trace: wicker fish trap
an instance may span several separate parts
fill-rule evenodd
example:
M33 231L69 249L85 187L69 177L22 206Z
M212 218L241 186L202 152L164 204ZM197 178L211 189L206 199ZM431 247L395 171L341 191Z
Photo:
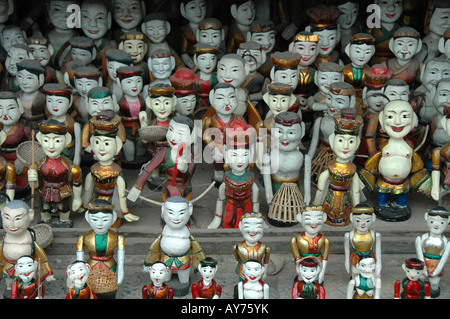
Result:
M37 224L33 226L30 227L34 230L36 237L36 242L44 249L52 244L54 234L51 226L47 224Z
M268 218L278 221L289 223L297 223L298 221L296 217L298 213L305 209L305 203L302 195L296 183L286 182L281 185L279 189L274 196L270 205L268 216Z
M91 286L95 293L106 293L114 291L118 289L116 277L115 273L108 269L95 269L90 272L87 283Z

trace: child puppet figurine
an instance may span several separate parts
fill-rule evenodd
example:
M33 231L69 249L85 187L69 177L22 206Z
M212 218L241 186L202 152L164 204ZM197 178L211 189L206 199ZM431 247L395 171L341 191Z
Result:
M38 270L38 262L33 259L33 257L26 255L20 257L17 261L15 265L15 272L17 273L17 277L14 281L11 286L11 299L44 299L44 294L43 283L36 280L35 276Z
M299 184L300 178L299 173L304 161L305 163L305 172L310 171L310 162L307 156L303 159L303 155L300 151L301 140L304 135L305 129L299 115L293 112L284 112L279 114L275 117L271 132L270 163L265 175L263 173L263 178L266 194L266 200L269 205L268 220L273 226L284 227L291 226L297 223L296 215L303 209L310 199L310 175L305 173L304 182L304 199L299 188Z
M426 181L430 177L424 166L423 161L410 144L404 139L408 134L417 124L417 116L408 102L400 100L395 100L388 103L380 114L379 119L380 125L383 130L389 137L388 143L380 150L366 161L365 166L360 172L360 178L370 191L377 190L377 204L374 208L378 218L389 221L400 221L407 220L410 216L411 212L408 203L408 195L410 191L419 189ZM389 204L389 198L391 194L396 197L395 204Z
M247 125L244 120L235 121L234 127L227 129L225 133L226 137L225 144L223 149L225 158L224 171L225 169L224 181L219 188L219 197L216 203L216 211L213 221L208 225L208 229L217 229L221 223L223 228L238 228L242 214L253 212L259 213L259 199L258 201L259 190L257 185L254 181L252 153L254 150L253 145L255 140L256 134L255 130Z
M32 257L35 261L40 262L39 273L40 280L54 281L53 272L48 261L47 255L40 245L36 241L36 233L30 228L29 228L34 219L34 210L29 207L25 202L18 200L12 200L5 205L1 210L2 224L5 234L0 245L0 270L1 278L5 279L6 285L6 289L4 293L4 298L10 298L11 286L18 275L16 271L15 266L20 257L27 255Z
M167 278L170 272L170 268L162 261L156 261L148 268L151 284L142 286L142 299L173 299L174 289L169 287L166 283Z
M151 266L155 261L163 261L170 269L167 281L171 281L173 271L177 271L178 282L172 282L170 286L175 286L174 296L184 296L188 294L190 286L190 271L193 267L195 274L198 270L198 263L206 257L200 244L193 236L188 224L193 211L193 206L189 201L182 197L178 196L172 196L165 201L161 210L161 214L164 224L161 234L156 238L150 246L144 262L144 268Z
M198 269L203 279L196 284L192 284L191 287L192 299L219 299L221 295L222 287L216 283L214 278L218 269L217 262L214 258L206 257L205 259L201 260L198 266Z
M421 279L423 275L425 268L424 262L416 258L409 258L402 264L402 268L407 276L401 280L397 280L394 284L394 299L430 299L431 295L430 282L425 282Z
M181 47L181 58L185 66L192 69L194 66L192 59L194 45L197 43L196 34L200 23L204 20L207 13L207 1L203 0L184 0L180 2L180 12L182 16L189 22L181 27L182 36Z
M124 236L110 229L117 219L117 214L114 210L114 206L107 200L97 199L88 204L88 209L85 214L85 218L91 229L78 237L76 245L76 256L77 260L84 260L85 250L89 251L89 257L87 261L91 269L89 282L98 299L115 299L116 293L118 286L122 283L124 276L125 242Z
M318 180L317 190L314 202L317 205L322 205L323 209L327 214L327 224L335 226L346 226L350 221L350 216L353 206L359 204L360 200L360 182L355 164L353 164L352 160L360 144L360 131L362 123L362 118L356 115L356 109L344 109L339 113L334 115L335 125L335 131L329 137L330 146L336 157L334 161L328 165L328 169L321 173Z
M119 111L118 113L125 128L127 138L127 142L123 146L126 163L132 163L136 161L138 157L144 155L145 150L139 140L139 131L140 125L139 116L140 112L146 111L146 104L142 94L144 84L144 80L142 76L143 70L135 66L129 66L125 67L121 67L117 69L117 81L123 93L122 98L118 101L119 107Z
M376 219L373 208L365 204L359 204L354 206L350 215L350 220L354 226L353 230L345 233L344 238L345 262L345 266L347 271L354 279L357 274L357 264L362 256L371 256L375 259L377 267L376 272L379 276L381 272L381 235L373 230L372 226Z
M195 165L191 151L191 145L194 138L194 125L191 119L184 116L175 116L170 121L166 136L169 147L165 148L160 148L155 154L151 161L144 165L127 197L131 201L136 201L145 185L147 181L151 179L161 166L164 172L164 180L161 184L163 191L162 197L163 201L172 196L181 196L190 199L192 189L191 180L195 171Z
M80 165L81 159L81 131L80 124L75 121L72 116L68 113L72 104L72 88L56 83L49 83L44 85L43 90L46 97L46 113L48 118L54 119L66 125L68 130L72 137L71 143L64 149L63 154L77 165Z
M194 117L193 115L197 108L197 85L199 78L191 69L185 68L180 68L170 77L171 83L175 90L175 94L177 98L175 109L175 114L190 117L193 121Z
M311 256L312 257L306 257L296 264L296 270L298 277L294 282L291 293L292 299L325 299L325 290L323 286L316 281L320 273L321 269L321 263L319 259L315 257Z
M98 299L91 287L87 282L89 275L91 271L91 266L87 263L81 260L76 260L67 267L67 273L69 290L67 295L65 299Z
M269 285L263 281L264 275L266 270L262 264L257 260L250 259L243 266L244 270L245 280L238 283L237 290L238 292L237 299L269 299Z
M358 262L357 266L358 273L356 277L351 279L350 280L347 287L347 299L380 299L381 289L381 279L376 274L376 264L375 259L371 256L363 256Z
M302 224L304 231L295 236L290 238L290 247L295 263L297 264L306 258L312 256L318 258L322 265L320 273L317 280L319 284L323 283L330 250L330 240L320 232L327 218L326 214L323 210L321 206L308 206L300 213L297 216L298 221Z
M450 213L443 206L437 206L428 210L427 210L424 216L427 223L428 232L416 238L415 242L416 254L417 258L426 264L424 274L430 284L432 298L437 298L440 294L440 281L443 275L444 268L449 256L450 250L450 245L446 237L443 233L447 228L450 218Z
M128 207L126 199L126 185L125 181L121 175L122 171L121 166L114 162L115 157L120 153L123 143L118 133L120 122L113 120L114 115L112 111L108 110L103 112L92 118L90 122L93 130L90 139L90 143L95 158L98 161L90 167L90 172L86 175L83 195L85 204L96 199L101 199L109 201L110 203L119 208L126 221L131 222L139 220L139 217L131 213Z
M62 154L63 150L69 145L72 139L65 124L53 119L42 121L39 125L39 131L36 135L36 139L41 145L45 155L35 168L35 162L28 171L28 178L29 182L34 183L34 187L38 189L40 200L41 222L49 224L53 227L63 228L72 227L72 221L70 218L71 211L77 211L82 205L81 193L82 189L82 171L80 167L75 164ZM58 214L59 220L52 220L52 214Z
M268 227L265 223L263 215L260 213L247 213L242 216L239 225L239 229L244 239L243 241L233 246L233 252L235 259L237 262L236 272L239 278L239 281L244 281L245 277L244 266L246 262L252 259L259 261L267 271L269 264L271 248L262 242L261 242L265 229ZM263 276L264 279L267 272Z

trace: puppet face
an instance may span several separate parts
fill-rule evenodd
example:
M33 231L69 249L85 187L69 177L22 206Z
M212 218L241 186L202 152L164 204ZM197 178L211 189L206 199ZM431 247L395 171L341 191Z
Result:
M29 59L30 57L27 52L27 51L21 48L11 47L8 51L7 56L5 62L5 67L8 73L12 76L16 76L17 72L17 68L16 64L26 59Z
M150 104L149 106L157 118L162 121L167 120L171 114L174 108L174 105L176 102L173 97L160 96L160 97L148 99L150 100Z
M73 48L72 47L71 52L72 59L76 61L77 60L81 62L85 65L89 65L93 60L95 58L90 50L79 48Z
M327 29L320 31L315 31L314 34L318 34L319 36L319 40L318 44L319 48L319 55L324 56L328 56L333 51L337 44L339 39L337 30L325 30Z
M306 211L302 213L301 218L301 222L303 227L307 233L313 236L316 236L321 230L325 221L324 212L320 211Z
M162 20L152 20L146 22L143 28L143 31L153 44L154 43L162 43L165 39L168 34L169 31L167 27L167 22Z
M261 279L264 273L264 268L260 263L252 261L249 261L245 263L244 268L244 274L246 279L251 282L256 282Z
M379 0L377 4L379 5L380 9L380 18L382 22L391 23L392 23L398 20L403 12L403 0Z
M147 52L147 45L144 41L140 40L136 40L132 39L134 40L127 40L123 41L123 50L131 55L134 64L138 64L139 63L144 59Z
M301 54L300 66L302 67L306 67L314 63L320 51L317 42L310 42L298 41L293 44L292 52Z
M368 64L375 52L375 46L373 45L361 44L352 44L349 48L349 57L351 60L354 66L358 67L356 68L361 68Z
M85 35L90 38L95 40L103 38L110 28L111 26L111 18L110 14L105 6L99 3L83 3L81 9L81 27Z
M149 268L150 279L156 286L160 286L161 285L165 282L167 275L169 271L168 267L164 264L158 262L151 266L150 270Z
M448 29L450 28L450 6L449 4L449 8L436 8L431 18L429 26L430 31L438 35L443 36L444 32Z
M258 70L260 66L264 63L264 60L265 54L263 54L261 50L238 50L238 54L240 54L244 59L249 67L250 72L254 72Z
M358 262L356 266L357 270L361 273L362 276L370 276L375 273L376 267L376 263L374 258L370 257L371 258L366 258L362 259Z
M163 57L159 58L151 58L151 68L150 68L153 75L158 79L167 79L171 74L174 68L174 65L172 60L171 57Z
M442 115L444 114L444 109L446 108L450 108L450 82L445 82L443 83L438 85L438 86L434 95L433 100L433 104L437 111Z
M2 31L2 35L0 38L2 47L6 50L4 51L8 51L11 46L15 44L25 44L25 40L23 32L20 28L10 28Z
M272 51L275 45L276 41L275 35L275 31L273 30L274 31L262 32L256 32L251 34L250 42L251 41L253 41L261 45L263 51L265 51L267 55L268 54Z
M408 134L413 128L415 124L415 119L414 112L410 104L406 102L402 101L395 101L389 103L386 105L382 116L384 121L381 126L386 133L391 137L398 138L402 138Z
M22 91L28 93L35 92L39 89L41 82L39 81L39 77L35 74L23 69L23 70L18 71L16 77L18 83Z
M118 152L118 146L115 138L111 137L103 136L93 136L93 142L91 143L93 151L96 156L100 162L107 162L113 159Z
M175 108L178 114L185 116L188 116L192 114L195 110L197 99L195 94L190 94L192 95L178 96Z
M56 28L62 30L67 30L69 29L67 25L68 18L70 17L71 11L67 12L67 7L71 3L67 1L63 1L51 0L49 4L49 18L52 25Z
M291 69L285 68L287 69L279 69L274 72L273 78L273 82L278 82L283 83L289 85L293 88L295 89L298 85L299 79L299 72L297 68Z
M400 37L393 40L393 52L396 57L400 60L409 60L413 58L417 53L417 51L419 48L420 41L418 39L410 37Z
M132 76L122 80L120 84L124 95L133 96L138 96L141 92L143 88L143 80L141 76Z
M337 5L342 14L338 17L337 21L341 28L342 29L349 29L355 24L358 14L358 6L357 2L347 2L341 5Z
M110 110L116 112L117 106L116 108L116 104L111 96L107 96L103 98L90 98L87 100L86 107L88 112L91 117L93 117L97 115L103 111Z
M114 20L122 29L129 30L136 28L140 24L144 17L145 11L142 6L141 0L114 0L113 15Z
M33 217L25 208L19 208L13 209L8 207L4 207L1 214L2 218L3 227L6 233L15 236L19 236L25 233L30 225L32 221Z
M107 70L108 74L111 79L116 80L117 78L117 69L124 66L127 66L127 64L116 61L108 61L107 64Z
M370 229L374 222L374 217L373 215L363 214L353 214L352 221L352 222L356 229L359 233L367 233Z
M207 10L206 1L204 0L193 0L188 3L184 6L184 10L185 14L184 16L189 22L196 23L200 23L205 18L206 14L206 8Z
M332 72L318 71L316 74L316 79L317 85L320 91L324 94L328 94L330 86L333 83L340 82L344 80L343 73L339 72Z
M42 134L42 136L40 142L42 146L43 151L45 155L51 158L58 158L67 145L67 143L66 136L64 135L52 133L45 133L47 134Z
M168 130L166 134L166 139L169 143L170 147L177 149L180 145L184 144L184 150L188 149L192 143L191 138L191 133L190 129L188 125L171 120L169 124Z
M47 109L51 115L56 117L61 116L67 114L68 111L70 107L70 99L64 96L52 95L46 95L46 105Z
M228 88L224 88L218 89L214 91L213 96L211 103L217 113L227 115L231 115L235 111L238 106L238 102L236 92L236 90L232 87Z
M101 86L100 85L99 80L87 78L75 78L74 83L75 83L75 87L79 94L84 97L87 97L88 92L93 88Z
M439 81L443 78L450 77L450 62L444 60L438 61L430 60L425 64L422 72L421 81L427 91L431 91L432 87L435 87ZM449 43L450 45L450 41L446 41Z
M0 23L2 24L6 23L9 18L10 10L10 1L8 0L0 0Z
M115 213L111 214L111 213L98 212L94 214L88 211L86 214L86 219L90 226L97 235L99 235L106 234L116 219L116 217Z
M215 70L217 63L217 55L212 53L204 53L199 55L198 55L195 60L197 68L202 72L205 73L211 73Z
M285 151L292 151L296 149L300 145L304 132L301 124L295 124L291 126L285 126L281 124L275 122L271 131L272 138L278 141L278 145L280 150Z
M51 57L51 53L48 47L44 45L36 44L28 44L28 46L33 55L35 60L36 60L43 66L47 66L49 62Z
M19 106L17 101L14 99L1 99L0 102L0 121L3 125L8 126L12 125L16 123L20 120L22 113L22 111Z
M426 214L426 220L429 231L431 235L438 236L442 235L444 231L445 231L447 227L449 222L448 218L447 218L440 216L433 216L429 214Z
M244 239L249 243L256 243L261 240L264 234L265 224L263 219L262 218L254 217L246 217L241 220L239 224L239 228L241 232Z
M409 87L407 86L402 86L388 85L384 90L384 94L389 100L390 101L399 100L408 101L409 99Z
M313 283L316 279L320 273L320 267L310 267L299 264L298 268L299 268L298 274L301 276L302 280L306 283Z
M226 152L225 153L225 163L227 163L231 169L234 174L243 174L247 168L250 162L250 153L249 149L243 148L227 148Z
M383 95L381 90L368 90L366 94L366 104L368 105L369 111L373 113L377 113L381 112L384 108L384 106L388 103L388 99Z
M15 267L17 274L23 282L31 282L33 278L36 271L36 264L33 258L27 256L25 257L20 257L17 262Z
M234 17L237 23L243 25L248 26L254 21L256 14L256 10L255 1L251 0L236 8L236 14Z
M270 110L271 110L274 117L280 113L288 111L288 109L292 106L294 101L295 101L295 96L293 95L271 94L269 94L267 98L268 100L268 105Z
M209 282L213 280L217 271L217 267L205 266L203 266L199 265L199 270L200 274L205 281Z
M332 143L332 148L337 158L341 161L348 161L352 158L359 146L359 139L357 136L346 134L338 134L334 136Z
M90 267L86 263L78 262L72 265L71 265L69 269L67 274L69 278L73 283L75 287L83 287L86 282L87 282L90 271Z
M412 281L418 281L421 277L424 271L423 269L410 268L403 265L403 268L408 279Z
M218 62L217 69L217 77L219 82L224 83L231 83L234 87L238 87L242 84L245 79L247 75L246 69L244 64L240 60L233 58L223 58Z
M189 221L190 217L192 213L192 207L188 203L182 202L169 202L165 201L162 211L162 215L163 219L168 227L172 229L179 229L184 228Z
M198 43L204 43L210 45L214 47L219 48L222 42L222 30L208 29L204 30L199 30L198 37Z
M350 96L335 94L331 93L330 91L327 95L327 96L325 104L326 104L328 108L327 113L329 116L333 116L338 112L344 109L344 108L348 108L351 107L351 100Z

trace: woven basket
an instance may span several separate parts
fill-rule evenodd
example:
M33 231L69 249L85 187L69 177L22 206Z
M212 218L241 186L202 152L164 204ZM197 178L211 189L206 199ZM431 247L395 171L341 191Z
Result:
M270 205L268 216L268 218L278 221L289 223L297 223L298 221L296 217L298 213L305 209L305 204L301 193L296 183L284 182L274 196Z
M95 293L106 293L114 291L118 289L116 277L115 273L108 269L95 269L90 272L87 283L91 286Z
M23 142L17 147L16 152L18 159L26 166L30 166L32 163L32 141L26 141L24 142ZM40 143L36 141L35 144L35 163L39 163L45 156L45 154Z
M168 129L165 127L157 125L148 125L150 126L146 126L139 129L139 134L141 139L146 141L149 142L157 142L165 139L166 135Z
M53 238L53 234L54 236L53 230L51 226L47 224L37 224L31 227L34 231L36 236L36 242L44 249L52 244Z

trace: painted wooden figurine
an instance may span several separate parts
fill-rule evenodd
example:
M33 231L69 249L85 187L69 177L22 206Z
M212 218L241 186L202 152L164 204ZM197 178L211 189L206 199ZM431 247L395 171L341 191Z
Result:
M296 215L310 202L310 176L306 173L304 179L304 197L302 194L299 187L300 178L299 173L304 161L305 172L310 172L310 161L308 156L303 156L299 149L305 129L299 115L293 112L284 112L277 115L274 120L271 132L270 157L270 163L263 164L267 169L263 177L267 203L269 204L268 220L271 224L281 227L291 226L297 223Z
M193 121L194 117L193 115L197 108L197 83L201 80L191 69L185 68L180 68L170 77L171 83L175 90L175 94L177 98L175 109L175 114L190 117Z
M231 6L229 7L233 20L230 28L226 50L229 53L236 51L240 43L246 41L247 32L249 31L250 26L256 17L256 8L255 1L251 0L238 0L232 2Z
M51 118L65 124L72 137L72 142L63 150L63 155L70 159L75 165L80 165L81 159L81 131L80 124L74 120L72 116L70 116L69 111L72 105L73 98L72 97L72 88L56 83L44 84L43 91L46 97L46 110L47 118Z
M358 275L354 278L350 279L347 288L347 299L380 299L381 289L381 279L376 274L376 264L375 259L371 256L364 256L358 261L357 265Z
M43 287L43 283L39 281L36 277L36 273L39 271L38 266L38 262L34 260L31 256L25 255L20 257L17 261L15 265L15 270L17 274L17 277L14 281L11 286L11 299L43 299L45 294Z
M388 103L380 114L379 119L380 125L383 130L389 137L388 143L380 150L366 161L365 168L360 171L360 177L369 191L377 190L377 205L375 205L375 212L378 218L389 221L400 221L407 220L410 216L411 212L408 203L408 196L410 191L419 189L422 184L430 177L424 166L423 161L408 142L404 139L417 124L417 116L409 103L401 100L395 100ZM390 195L395 196L395 204L390 204L389 199Z
M20 257L27 255L31 257L36 261L40 262L39 276L41 280L52 281L55 279L46 254L42 247L36 241L36 233L29 227L34 219L34 210L29 207L25 202L18 200L12 200L5 205L1 210L2 224L5 234L0 246L0 265L1 277L6 281L6 289L4 293L4 298L10 298L11 286L18 275L15 266Z
M420 62L417 56L422 49L422 41L420 37L420 33L413 28L409 27L401 27L395 31L390 41L389 46L395 57L387 61L387 65L389 70L392 74L391 78L394 79L398 78L403 80L409 84L410 88L415 89L418 85L418 75L420 71Z
M92 63L97 55L97 50L94 42L91 38L84 36L78 36L76 37L72 37L69 41L70 47L71 49L70 53L70 57L67 57L67 60L78 61L82 62L84 66L95 67Z
M67 276L70 283L68 292L65 299L98 299L91 287L87 282L91 271L91 266L87 263L81 260L76 260L67 267Z
M117 80L123 93L122 98L118 101L119 107L119 111L118 113L125 128L127 139L123 146L125 161L128 163L132 163L136 161L138 157L142 157L145 153L145 149L139 141L139 131L140 127L139 114L146 111L146 104L142 94L143 87L144 85L143 72L141 68L134 66L128 66L117 69Z
M17 65L21 61L29 59L35 59L30 49L27 45L23 44L12 44L7 53L6 59L4 63L5 69L7 73L4 78L5 78L4 83L1 84L2 91L10 91L15 93L20 90L16 76L18 72Z
M34 187L38 189L40 200L41 222L50 224L53 227L72 227L73 222L70 218L71 211L76 211L81 207L82 203L81 195L82 189L82 172L80 167L74 164L66 157L62 153L64 149L69 145L72 139L65 124L53 119L49 119L41 122L39 126L39 131L36 135L36 139L42 146L45 157L38 163L36 169L33 165L28 171L28 181L35 183ZM57 213L59 220L52 220L52 215Z
M342 14L337 18L337 22L340 28L340 54L341 58L345 64L349 63L350 59L346 56L345 47L350 43L350 39L356 34L360 31L357 21L358 20L359 6L358 2L353 0L348 1L345 0L337 2L339 3L337 5Z
M130 31L136 30L141 24L144 18L146 10L146 6L144 1L140 0L114 0L112 13L114 22L119 26L113 33L113 39L119 42L122 35Z
M110 111L105 111L90 120L93 131L90 140L94 157L98 161L90 167L90 171L85 178L83 200L86 205L96 199L100 199L107 200L116 207L116 211L120 211L124 217L126 221L131 222L139 221L139 217L131 213L127 205L126 192L126 185L125 181L121 175L122 171L121 166L114 162L115 157L120 153L123 143L118 133L120 122L113 120L114 114Z
M188 224L193 211L193 206L189 201L182 197L176 196L172 196L165 201L161 210L161 216L164 221L164 225L161 234L154 240L150 246L144 262L144 267L148 267L157 261L163 261L170 269L167 281L171 281L173 271L177 271L178 281L178 285L174 292L174 296L184 296L188 294L190 286L190 271L193 267L195 274L198 270L199 261L207 258L200 244L192 234Z
M105 200L97 199L88 204L88 209L85 214L85 218L91 229L79 236L76 245L76 256L77 260L85 261L85 249L90 253L87 262L91 268L89 283L91 287L98 299L115 299L118 287L122 282L124 277L125 239L123 235L119 234L115 231L111 230L111 226L116 222L117 215L112 204Z
M292 299L325 299L325 288L316 281L321 271L321 263L319 259L315 257L309 256L311 257L306 257L296 264L296 270L298 277L294 282L292 289L291 295Z
M142 299L173 299L174 289L169 287L166 283L167 278L170 272L170 268L162 261L156 261L148 269L151 282L149 285L144 285L142 288Z
M236 272L239 278L239 281L245 281L245 275L244 266L246 262L252 259L259 261L267 271L271 253L271 248L262 242L261 242L265 229L268 227L265 223L263 215L260 213L247 213L242 216L239 225L239 229L244 239L243 241L233 246L233 252L236 262L237 260ZM266 271L263 278L267 275Z
M191 287L192 299L218 299L221 297L222 287L216 283L215 279L214 279L218 269L217 260L210 257L206 257L205 259L201 260L198 266L199 271L202 277L202 280L199 280L197 284L192 284Z
M219 50L219 55L223 55L225 52L225 30L222 22L218 19L211 17L207 17L200 22L197 29L196 34L196 39L197 43L196 44L200 43L204 43L213 46Z
M215 86L218 82L217 77L215 72L218 60L218 54L219 52L217 48L213 46L207 44L197 43L194 48L194 52L193 59L195 65L198 70L196 74L199 78L197 85L197 101L198 109L204 109L205 111L210 107L211 103L209 99L209 93Z
M354 279L357 274L357 264L361 257L370 255L375 259L377 267L376 272L379 277L382 265L381 260L381 234L373 230L372 226L376 219L373 208L366 204L359 204L354 206L350 215L350 220L354 226L353 230L344 234L345 266L347 271Z
M170 77L175 68L175 59L172 55L170 51L163 49L158 49L153 51L148 60L148 66L150 73L150 84L144 86L144 98L147 98L146 94L148 93L149 88L154 86L163 84L170 85Z
M356 166L353 162L353 158L360 144L360 131L362 123L362 118L356 115L356 109L343 109L340 113L334 115L335 125L335 131L329 137L330 146L336 157L334 161L328 165L328 169L322 172L318 179L316 196L313 202L317 205L322 205L323 209L327 214L327 224L335 226L346 226L350 221L350 216L353 206L359 204L361 188Z
M265 269L261 262L251 259L244 264L243 269L244 267L245 280L239 282L237 287L238 293L237 299L269 299L269 285L264 282L263 278L265 271Z
M50 43L48 39L40 35L34 35L27 38L26 41L27 46L29 47L34 57L46 70L46 74L45 83L54 83L62 81L62 74L60 70L54 68L50 65L50 61L51 57L54 53L54 48Z
M450 42L447 40L450 39L450 28L448 28L444 33L440 40L439 41L439 50L442 55L446 57L447 61L449 61L450 63Z
M402 268L407 276L404 279L395 281L394 286L394 299L431 299L431 294L430 283L422 280L422 276L424 272L425 268L424 262L416 258L409 258L402 264Z
M250 26L249 30L246 36L246 41L256 42L261 45L261 48L264 53L264 60L262 61L262 65L258 68L258 72L263 75L266 79L270 77L270 71L273 66L271 58L271 54L276 44L276 37L278 30L274 23L271 21L263 19L259 19L252 22Z
M449 25L447 20L450 13L450 7L448 1L442 0L434 0L430 1L425 14L425 18L424 33L426 34L423 39L423 43L427 53L423 61L425 62L438 56L440 52L439 51L439 43L440 39L444 34Z
M449 223L450 217L450 213L443 206L437 206L428 210L427 210L424 216L426 223L427 221L428 232L416 238L415 243L416 255L419 260L425 263L425 269L424 274L430 284L432 298L437 298L440 294L440 282L443 275L444 268L450 253L450 245L445 235L443 235Z
M117 80L117 69L121 67L129 66L133 66L133 60L130 54L122 50L113 48L106 50L103 68L103 77L105 80L105 86L109 88L112 93L115 97L118 102L121 98L123 93L121 89L120 85Z
M207 13L207 1L203 0L184 0L180 2L180 12L182 16L189 22L181 27L182 36L181 47L181 58L185 66L192 69L194 66L192 59L194 45L197 43L196 35L199 25L205 18Z
M150 80L149 68L148 64L145 60L147 55L148 49L148 40L145 34L139 31L129 31L121 36L121 40L119 43L118 48L130 54L133 60L133 66L142 70L142 74L141 75L144 85L149 84Z
M319 259L322 263L322 267L317 279L319 284L322 284L324 280L330 249L330 241L321 231L327 217L321 206L307 206L302 212L297 215L298 221L302 224L304 231L295 236L290 238L290 247L295 263L297 264L305 258L313 256Z
M224 181L219 188L219 197L216 203L216 209L214 219L208 226L209 229L217 229L221 224L223 228L238 228L242 214L253 212L259 213L259 190L257 185L254 181L252 153L254 151L253 144L255 140L256 134L255 130L247 125L243 120L235 121L233 127L229 128L225 131L226 136L223 150L225 159L224 168L225 172Z

